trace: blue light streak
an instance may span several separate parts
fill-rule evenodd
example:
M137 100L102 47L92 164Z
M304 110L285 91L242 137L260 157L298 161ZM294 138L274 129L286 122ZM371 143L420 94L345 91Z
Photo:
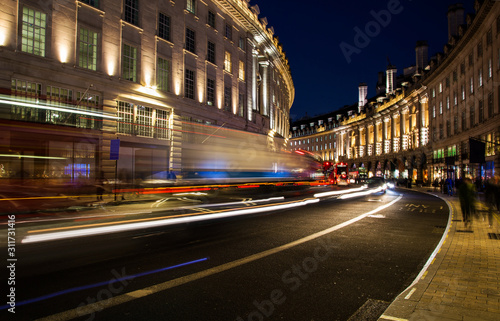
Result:
M135 278L144 276L184 266L205 261L209 259L208 257L203 258L167 267L149 271L144 272L133 275L128 276L121 278L115 278L111 280L96 283L72 288L56 292L35 298L26 300L20 302L16 302L16 307L37 302L45 300L62 295L89 289L103 286L126 280L130 280ZM0 307L0 310L4 310L10 308L11 306L7 304Z

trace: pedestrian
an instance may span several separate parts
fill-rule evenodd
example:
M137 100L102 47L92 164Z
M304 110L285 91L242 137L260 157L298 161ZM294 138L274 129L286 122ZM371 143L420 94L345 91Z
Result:
M494 176L496 177L491 178L486 182L485 187L485 200L488 210L488 219L489 227L492 227L493 223L493 217L494 211L499 210L498 206L499 198L500 198L498 194L500 192L499 187L499 180L498 176Z
M467 178L461 184L458 192L463 219L465 227L471 225L471 214L475 212L475 204L476 190L471 180Z
M453 183L451 179L451 178L448 177L446 180L446 184L447 194L450 196L454 195L453 194Z

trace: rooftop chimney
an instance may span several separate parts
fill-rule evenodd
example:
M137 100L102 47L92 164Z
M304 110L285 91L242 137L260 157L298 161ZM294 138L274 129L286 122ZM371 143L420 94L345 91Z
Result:
M449 5L447 17L448 15L448 39L451 39L452 36L454 36L458 35L458 29L460 25L464 24L464 11L463 4L461 3L456 3L458 4Z
M358 112L361 112L364 108L364 107L367 102L367 98L366 100L368 88L366 83L360 83L358 88L359 96L359 100L358 98L359 103L358 108Z
M422 70L428 65L428 45L427 41L417 41L415 49L416 53L416 71L414 71L418 74L421 74Z
M396 74L397 70L395 66L390 65L387 67L386 74L386 94L391 94L395 91L396 83Z

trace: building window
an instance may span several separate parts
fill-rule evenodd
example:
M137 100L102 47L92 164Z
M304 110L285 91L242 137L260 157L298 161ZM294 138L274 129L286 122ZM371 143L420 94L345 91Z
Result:
M439 84L439 93L442 93L443 88L442 83L441 81Z
M215 55L216 52L215 47L215 43L208 41L207 44L207 61L213 63L214 65L216 60Z
M239 39L239 48L243 50L245 50L245 38L241 37Z
M492 77L492 61L491 57L488 61L488 79L491 79Z
M216 26L216 14L214 12L210 11L208 11L207 23L210 27L215 28Z
M185 97L190 99L194 99L194 71L187 69L185 71Z
M224 70L230 73L232 72L231 55L231 53L227 51L225 51L224 60Z
M462 62L460 65L460 72L462 75L465 74L465 62Z
M99 0L78 0L89 5L90 6L97 8L99 8Z
M454 117L454 134L457 134L458 132L458 117L456 114Z
M117 123L117 129L118 133L129 134L133 134L134 112L133 108L133 104L124 102L118 101L117 110L117 116L121 119Z
M436 116L436 107L434 104L432 109L433 117L434 119Z
M98 8L98 0L78 0L80 1L94 7Z
M195 53L195 31L192 30L188 28L186 28L185 43L185 49L190 52Z
M471 127L475 125L475 108L476 107L472 106L470 108L470 125Z
M473 53L472 51L469 55L468 59L469 63L469 67L473 66Z
M22 44L21 51L40 56L45 56L46 28L46 14L23 6L22 27Z
M462 130L466 130L467 129L466 118L466 112L464 109L462 112Z
M138 136L151 137L153 136L153 109L145 106L137 105L136 128L137 128L136 133Z
M231 87L229 86L225 86L224 89L224 110L227 111L231 111L231 102L232 94Z
M494 116L493 115L493 94L491 93L489 94L488 95L488 117Z
M215 103L215 80L213 79L207 78L207 90L206 88L207 94L207 105L213 106Z
M444 130L442 122L440 125L439 123L439 139L443 139L444 137Z
M446 105L448 111L450 108L450 99L448 95L446 98Z
M487 32L486 38L487 46L490 46L492 43L492 29L490 28Z
M77 92L76 98L79 105L81 109L94 110L100 103L100 96L88 93ZM83 115L77 115L76 120L76 127L80 128L95 129L102 129L102 121L98 121L95 117L91 117L81 114ZM64 90L62 92L64 95ZM54 90L54 87L51 88Z
M157 65L157 79L156 84L158 89L167 92L171 91L170 90L170 78L171 72L170 65L170 61L166 60L162 58L158 58Z
M473 77L470 77L470 94L473 94L474 90L474 84Z
M159 13L158 24L158 36L163 39L170 41L170 17L162 13Z
M465 86L463 83L461 86L462 100L465 100L466 95L464 94L466 94L465 90Z
M439 114L442 115L443 113L443 104L441 100L439 103Z
M156 110L156 116L154 130L155 133L155 137L159 139L169 139L170 137L169 132L170 134L169 127L169 114L167 111L163 110Z
M482 42L479 42L477 45L477 58L478 58L482 57L483 53L482 44Z
M478 116L479 120L478 118L479 123L482 123L484 120L484 111L483 102L484 101L480 100L478 102Z
M187 11L193 14L195 14L195 0L187 0L186 5L186 7Z
M482 69L479 69L478 72L478 86L481 87L482 87L483 83L482 73Z
M138 0L125 0L124 11L124 20L127 22L137 26L139 25L139 9Z
M241 80L245 80L245 75L244 62L240 60L239 63L239 79Z
M98 37L98 33L92 31L84 28L80 28L79 35L79 51L78 64L80 67L96 71L97 67L97 55Z
M135 82L137 81L137 48L124 44L123 46L122 69L122 77L127 80Z
M454 96L454 106L457 106L458 104L458 95L456 91L455 90L453 94Z
M242 93L240 93L239 96L238 110L238 114L240 117L244 117L245 103L245 95Z
M451 137L451 125L449 120L447 120L446 125L447 137Z
M232 40L232 26L230 24L226 24L225 27L225 31L224 35L227 39Z

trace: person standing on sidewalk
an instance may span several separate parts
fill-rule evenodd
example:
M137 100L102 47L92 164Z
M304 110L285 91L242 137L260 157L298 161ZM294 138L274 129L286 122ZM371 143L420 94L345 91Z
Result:
M475 210L475 202L476 192L475 187L470 179L465 179L460 185L458 193L464 223L465 227L471 224L471 215Z

